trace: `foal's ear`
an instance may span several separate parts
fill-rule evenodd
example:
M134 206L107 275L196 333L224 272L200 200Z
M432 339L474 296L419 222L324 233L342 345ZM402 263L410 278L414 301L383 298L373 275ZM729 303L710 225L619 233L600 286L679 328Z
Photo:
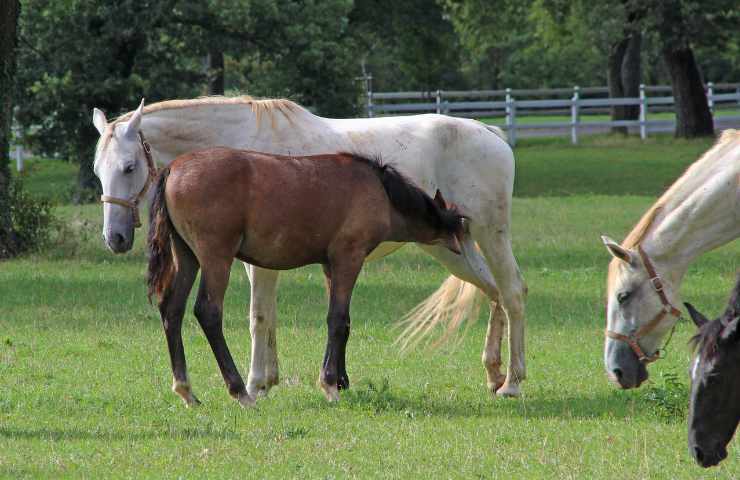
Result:
M708 319L691 305L690 303L686 302L684 304L688 311L695 325L700 328L708 322Z
M720 340L727 342L736 342L740 337L740 333L738 325L740 322L740 317L736 317L729 322L723 329L720 335Z
M450 208L449 205L443 197L441 191L438 189L436 192L434 199L435 204L441 209L446 210Z
M632 256L628 250L624 248L608 236L602 235L601 237L602 241L611 255L627 263L632 263Z
M107 124L107 120L104 113L100 110L98 108L94 108L93 113L93 123L96 128L101 136L105 131Z

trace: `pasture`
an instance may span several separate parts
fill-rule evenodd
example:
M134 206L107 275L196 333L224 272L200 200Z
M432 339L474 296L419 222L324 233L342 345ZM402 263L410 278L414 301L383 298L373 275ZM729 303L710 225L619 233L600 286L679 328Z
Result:
M192 385L203 406L188 410L170 389L171 373L158 311L146 301L144 231L138 231L133 252L119 257L106 251L100 238L102 207L60 205L56 211L66 224L53 249L0 264L0 477L83 477L409 478L732 478L740 466L740 446L731 443L729 457L720 467L706 471L696 466L686 450L686 416L689 351L686 343L695 330L685 318L680 322L666 358L650 367L651 381L636 391L618 391L608 383L602 367L605 272L609 257L598 236L605 233L621 240L659 193L711 144L658 137L646 141L598 136L572 148L563 140L523 140L517 150L517 176L513 209L514 249L530 291L527 304L527 379L520 399L491 399L480 360L488 308L457 343L436 352L417 351L402 356L394 345L394 322L438 287L448 273L412 245L389 257L366 265L354 293L347 365L352 386L335 406L327 403L315 384L326 339L326 300L322 271L317 265L283 274L278 297L278 345L282 382L253 409L243 410L228 396L209 346L189 309L183 332ZM733 284L740 246L736 243L702 257L688 272L682 296L713 317ZM249 350L248 283L242 265L235 263L225 305L226 338L245 378ZM66 195L48 188L75 172L60 164L32 163L27 182L32 191L62 199Z

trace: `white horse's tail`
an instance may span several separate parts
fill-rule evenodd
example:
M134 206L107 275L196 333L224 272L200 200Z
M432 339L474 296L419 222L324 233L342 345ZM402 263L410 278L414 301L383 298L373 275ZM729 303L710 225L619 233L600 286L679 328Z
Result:
M454 276L449 276L434 293L404 316L399 325L403 330L394 343L400 345L403 352L415 347L423 341L432 348L440 347L450 340L467 318L471 319L468 325L472 324L477 317L480 310L482 292L477 287ZM443 332L437 340L432 343L428 338L435 332L443 327Z

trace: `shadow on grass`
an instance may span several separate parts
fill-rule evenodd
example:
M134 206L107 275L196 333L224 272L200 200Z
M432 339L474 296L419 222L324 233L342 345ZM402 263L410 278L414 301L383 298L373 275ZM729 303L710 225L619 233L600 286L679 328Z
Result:
M342 393L340 402L336 405L326 403L323 399L317 398L307 401L304 408L323 410L330 408L351 411L365 411L371 414L398 414L409 419L440 417L451 418L477 418L494 420L500 418L559 419L607 419L646 418L655 419L654 413L644 409L635 395L616 391L588 396L549 396L545 398L500 398L480 397L473 399L442 398L426 392L395 392L386 379L379 383L365 382Z

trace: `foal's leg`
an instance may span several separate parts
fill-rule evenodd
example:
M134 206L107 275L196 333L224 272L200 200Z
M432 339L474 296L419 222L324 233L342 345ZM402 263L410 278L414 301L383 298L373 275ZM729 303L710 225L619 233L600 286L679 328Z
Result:
M346 370L345 356L347 343L350 331L350 318L349 314L350 302L353 288L364 261L364 257L357 259L343 259L338 262L333 262L328 268L327 283L330 287L330 303L327 317L328 335L327 344L319 379L320 387L329 401L339 401L339 389L345 389L349 387L349 380Z
M195 314L208 339L230 394L233 398L237 399L242 407L254 405L254 400L247 392L244 382L235 365L223 335L222 319L223 315L223 300L229 277L231 259L205 262L201 265L202 269L201 281L195 307Z
M481 249L497 281L501 294L501 300L509 322L509 344L510 360L506 379L503 385L496 393L501 396L518 396L520 392L520 384L526 377L526 372L524 346L525 323L524 306L527 288L512 251L508 221L482 226L471 224L471 233Z
M198 268L198 263L191 251L179 237L173 237L173 244L176 263L178 267L171 285L164 294L159 304L160 313L167 341L173 375L173 383L172 390L180 396L188 407L196 405L200 403L193 393L188 379L184 349L181 333L182 322L188 297L192 287Z
M434 257L454 275L463 281L473 284L482 291L489 298L490 311L487 332L482 357L482 362L486 370L487 382L487 387L492 394L502 386L506 377L501 372L501 345L504 327L505 314L500 301L500 293L484 259L476 248L469 235L462 241L463 255L456 255L444 247L418 244L421 248ZM478 269L478 274L472 269Z
M247 390L253 398L266 395L270 388L279 383L279 377L276 338L276 304L277 288L279 272L250 265L245 263L251 286L250 315L250 331L252 342L251 362L247 385Z

